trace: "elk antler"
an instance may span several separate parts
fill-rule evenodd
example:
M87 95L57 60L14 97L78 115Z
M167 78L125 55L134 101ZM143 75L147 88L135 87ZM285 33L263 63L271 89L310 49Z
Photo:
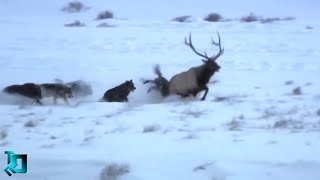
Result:
M199 53L195 48L192 43L191 34L190 32L189 35L189 40L188 42L186 37L185 40L185 44L191 48L196 54L206 59L206 60L210 60L214 61L220 56L224 53L224 48L221 48L221 41L219 33L217 31L219 41L218 43L216 42L212 39L210 40L212 40L212 44L218 46L219 46L219 52L218 54L211 57L208 57L206 52L204 52L204 54Z
M191 48L196 54L208 60L209 60L211 59L207 56L206 51L204 55L198 52L194 47L192 43L191 34L190 32L189 34L189 42L188 42L186 37L185 39L185 44Z
M218 54L215 55L210 58L212 61L216 61L216 59L220 57L224 52L224 48L221 47L221 41L219 33L217 31L218 39L218 43L216 42L212 39L210 40L212 40L212 44L218 46L219 46L219 50Z

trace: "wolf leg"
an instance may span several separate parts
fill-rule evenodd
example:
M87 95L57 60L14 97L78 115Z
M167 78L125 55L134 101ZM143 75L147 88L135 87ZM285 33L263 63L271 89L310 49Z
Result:
M53 98L54 104L57 104L57 97L55 95Z
M63 99L66 104L69 105L69 104L68 100L66 96L63 96Z
M150 87L147 92L149 93L153 90L157 90L157 87L155 86L151 87Z
M39 99L35 99L35 102L40 105L44 105L43 104Z
M154 83L154 80L147 80L143 81L143 84L150 83L152 83L150 82Z

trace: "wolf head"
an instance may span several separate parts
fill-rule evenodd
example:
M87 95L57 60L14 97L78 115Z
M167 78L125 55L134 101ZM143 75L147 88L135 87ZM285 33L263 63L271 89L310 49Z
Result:
M66 87L64 91L64 94L69 98L73 98L73 94L71 89L72 88Z
M126 88L130 91L134 91L136 88L134 85L133 81L131 79L130 81L126 81L125 84Z

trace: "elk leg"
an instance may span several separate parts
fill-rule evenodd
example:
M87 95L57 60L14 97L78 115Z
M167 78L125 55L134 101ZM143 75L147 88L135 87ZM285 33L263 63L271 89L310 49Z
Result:
M206 91L205 92L202 98L201 97L201 101L204 101L209 90L210 89L206 86L202 89Z

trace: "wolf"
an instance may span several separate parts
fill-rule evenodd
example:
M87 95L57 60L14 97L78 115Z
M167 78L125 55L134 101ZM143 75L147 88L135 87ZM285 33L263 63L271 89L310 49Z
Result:
M165 97L169 96L169 81L164 77L162 75L160 68L160 66L158 64L153 67L154 72L158 77L153 80L145 80L144 79L143 84L152 83L155 85L151 87L150 87L147 92L150 93L152 89L153 90L156 90L160 92L163 97Z
M27 83L20 85L21 84L12 85L7 87L2 90L2 92L13 95L20 95L29 98L33 99L36 103L42 105L42 102L39 100L42 99L42 95L40 86L34 83Z
M64 82L63 80L59 79L54 79L55 83L62 84L70 88L71 88L72 94L74 98L78 98L85 97L91 95L92 95L93 91L91 86L90 83L87 82L82 80L78 80L69 82Z
M73 96L71 89L71 88L66 86L62 84L56 83L43 83L45 84L40 84L40 86L42 98L47 97L53 97L54 104L56 104L58 98L62 98L66 104L69 104L68 99L68 98L72 98Z
M103 97L100 101L101 102L105 101L110 102L128 102L128 98L127 98L130 92L132 92L136 89L132 80L128 81L127 81L121 84L120 85L106 91Z
M84 81L78 80L79 81L74 81L63 84L65 85L70 88L71 88L72 93L74 97L85 97L91 95L92 95L92 88L90 84Z

